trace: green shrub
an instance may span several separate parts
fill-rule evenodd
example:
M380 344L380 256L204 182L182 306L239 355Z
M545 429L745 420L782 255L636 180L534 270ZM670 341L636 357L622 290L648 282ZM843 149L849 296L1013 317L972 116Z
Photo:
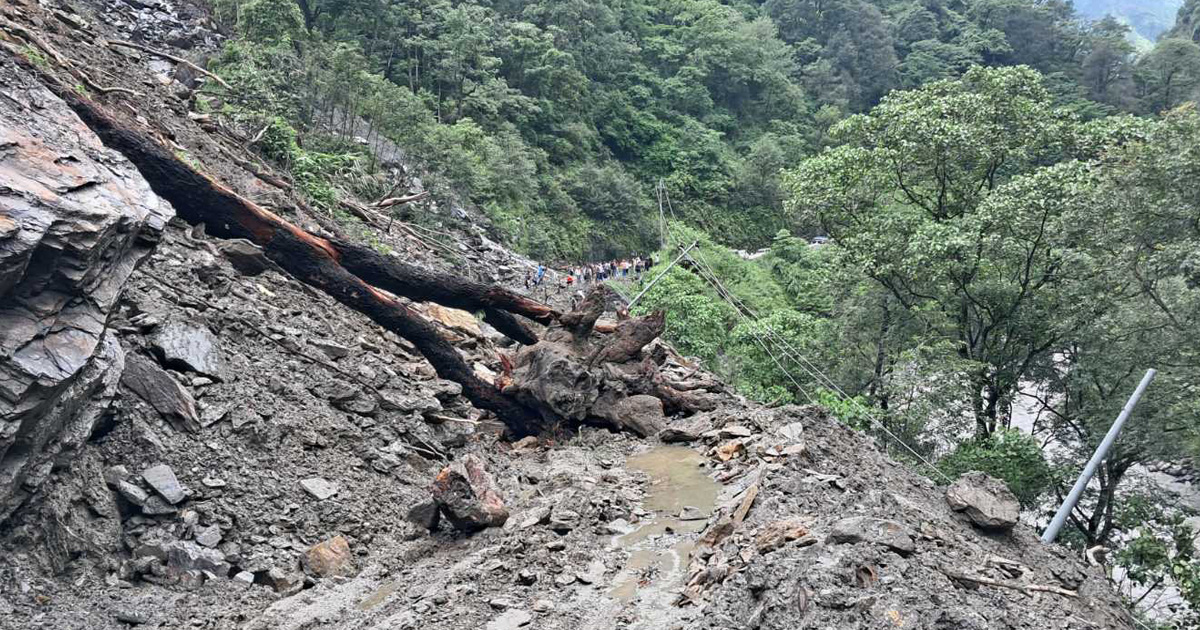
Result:
M1034 507L1042 494L1048 490L1052 482L1052 471L1035 439L1016 430L1008 429L997 431L986 439L966 441L938 462L938 466L945 474L953 479L971 471L981 471L1004 481L1025 508Z

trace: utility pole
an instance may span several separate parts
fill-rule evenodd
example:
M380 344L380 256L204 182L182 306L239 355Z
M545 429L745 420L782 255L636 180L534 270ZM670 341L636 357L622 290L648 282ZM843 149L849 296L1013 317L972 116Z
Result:
M1106 455L1142 395L1157 373L1152 367L1146 373L1099 445L1062 505L1041 537L1042 542L1048 544L1054 541L1089 483L1096 469Z
M665 248L666 244L666 239L665 216L663 210L663 202L665 186L662 179L660 178L656 186L656 190L658 202L658 206L660 218L660 248Z
M683 258L687 255L689 251L697 245L699 241L695 241L682 250L680 254L669 264L645 287L629 302L626 308L631 309L642 296L651 288L674 266Z

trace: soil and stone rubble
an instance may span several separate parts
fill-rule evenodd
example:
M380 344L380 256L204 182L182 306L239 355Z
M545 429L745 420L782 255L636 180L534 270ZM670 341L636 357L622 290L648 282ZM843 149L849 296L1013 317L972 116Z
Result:
M639 399L603 413L600 392L585 390L562 403L627 430L592 425L506 443L499 422L467 405L457 385L439 379L409 344L272 268L247 244L211 240L202 229L173 222L117 156L105 155L52 96L34 85L0 55L0 134L28 128L31 110L49 109L42 134L55 154L104 160L106 186L154 211L139 214L129 206L109 220L143 221L152 240L122 233L121 274L101 273L114 257L84 256L83 268L106 282L70 286L89 295L91 344L75 382L51 387L37 426L50 435L28 450L38 473L2 495L14 511L0 526L0 627L9 628L546 628L1131 628L1131 621L1101 574L1019 524L1006 533L989 533L952 508L942 488L886 455L873 440L811 407L761 408L733 394L657 341L641 354L656 354L673 378L695 383L707 409L689 415ZM188 119L189 85L160 61L98 45L99 38L132 39L198 59L216 42L201 11L182 2L12 2L0 10L108 80L146 92L134 111L220 179L247 195L295 208L284 193L228 160L239 149ZM375 235L400 257L518 286L529 263L487 238L485 222L451 203L414 210L461 232L435 247L407 232ZM516 354L508 341L467 313L425 304L479 374L506 375L500 353ZM1078 596L997 588L949 576L965 574L1008 583L1054 586ZM575 374L613 383L610 372L639 365L642 356ZM301 212L289 219L318 232L326 220ZM6 148L0 168L13 168L23 153ZM0 365L13 370L13 351L4 345ZM458 480L439 491L438 474ZM19 196L0 194L6 212Z

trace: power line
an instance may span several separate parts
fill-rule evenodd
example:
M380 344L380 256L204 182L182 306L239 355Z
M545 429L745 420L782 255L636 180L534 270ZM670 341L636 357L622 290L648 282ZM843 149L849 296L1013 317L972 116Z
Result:
M868 420L873 426L894 440L920 462L924 464L947 482L953 482L951 478L919 454L906 442L900 438L874 417L873 412L855 398L851 397L840 387L802 354L781 335L775 332L769 325L762 323L757 314L725 287L704 258L701 249L697 247L695 251L700 260L687 256L716 288L718 294L730 304L743 320L748 316L753 322L762 326L767 337L783 348L781 354L790 359L811 377L834 392L842 402L855 406ZM750 333L788 378L811 403L813 400L794 377L766 346L751 326ZM664 186L662 193L673 220L678 221L669 196Z

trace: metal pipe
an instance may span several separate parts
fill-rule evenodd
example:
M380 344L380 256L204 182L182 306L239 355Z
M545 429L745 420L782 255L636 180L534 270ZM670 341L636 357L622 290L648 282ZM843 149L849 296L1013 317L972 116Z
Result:
M1097 468L1115 441L1121 429L1147 387L1156 375L1156 369L1150 368L1146 373L1099 445L1062 505L1041 537L1042 542L1048 544L1054 542L1061 529L1089 483Z
M631 310L638 300L651 288L675 265L694 247L698 244L698 241L693 241L693 243L687 246L674 261L673 261L639 293L631 300L627 306L627 310Z

